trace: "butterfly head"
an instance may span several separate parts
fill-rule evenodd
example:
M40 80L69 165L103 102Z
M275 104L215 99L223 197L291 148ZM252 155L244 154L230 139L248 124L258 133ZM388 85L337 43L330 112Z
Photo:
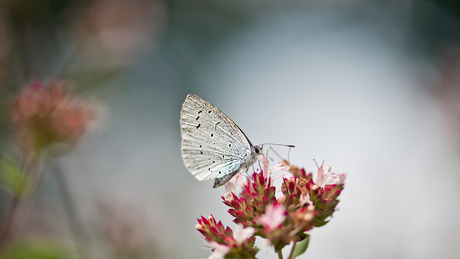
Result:
M254 146L254 151L256 154L257 155L261 155L263 152L263 146L261 145L257 146Z

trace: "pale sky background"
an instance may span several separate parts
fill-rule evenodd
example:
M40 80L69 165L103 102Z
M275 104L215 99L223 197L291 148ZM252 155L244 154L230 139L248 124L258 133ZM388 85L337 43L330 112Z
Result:
M254 144L268 142L296 144L291 153L291 162L311 170L316 168L312 159L324 160L336 171L340 170L348 173L346 188L340 197L339 209L329 224L312 231L311 244L304 258L456 258L460 256L460 223L455 219L460 216L458 147L450 139L437 102L427 89L438 80L440 72L428 58L411 55L403 43L407 30L403 20L388 20L389 24L356 21L337 12L284 11L260 15L222 37L193 67L190 84L185 91L169 66L155 61L138 65L123 83L137 90L124 89L126 94L111 102L109 127L88 139L71 163L87 163L87 177L104 186L97 191L105 195L113 194L131 203L148 204L161 243L171 258L207 258L211 252L194 227L198 217L212 214L226 225L235 228L220 197L224 192L224 188L212 189L212 182L199 182L191 176L183 165L180 155L179 115L182 103L188 93L197 94L220 108L242 128ZM264 249L257 258L276 258L275 254ZM186 50L190 43L183 39L181 46ZM280 147L278 152L288 152Z

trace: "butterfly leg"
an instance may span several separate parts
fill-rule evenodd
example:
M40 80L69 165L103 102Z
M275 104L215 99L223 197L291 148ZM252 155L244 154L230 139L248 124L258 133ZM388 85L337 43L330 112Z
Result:
M249 179L251 179L253 182L254 178L253 180L252 175L250 175L247 173L249 169L248 167L246 170L246 173ZM255 170L253 164L252 166L254 174L255 172Z
M259 159L258 163L259 167L259 172L262 172L264 169L263 163L262 165Z
M285 160L280 156L282 155L278 155L280 154L276 152L276 150L271 147L270 148L281 160Z
M249 168L246 168L245 175L246 178L251 178L249 174L248 173Z

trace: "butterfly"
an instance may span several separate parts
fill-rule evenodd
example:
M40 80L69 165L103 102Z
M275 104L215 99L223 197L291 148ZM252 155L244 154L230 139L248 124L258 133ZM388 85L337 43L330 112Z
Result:
M225 185L233 176L254 164L262 153L262 146L254 146L250 141L242 130L223 112L215 106L198 96L190 93L186 98L181 111L181 134L182 140L181 147L183 160L186 167L195 178L200 181L214 180L213 189Z

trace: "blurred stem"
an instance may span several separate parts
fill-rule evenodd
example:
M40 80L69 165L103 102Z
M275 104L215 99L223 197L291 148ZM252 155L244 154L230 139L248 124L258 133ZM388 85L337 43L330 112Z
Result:
M10 230L13 219L16 213L17 209L19 205L20 199L19 197L15 195L12 198L1 221L0 234L0 250L2 249L7 241L10 234Z
M281 249L278 253L278 257L279 259L283 259L282 251Z
M22 196L26 181L24 183L17 191L13 196L8 206L4 215L1 220L0 227L0 250L5 246L12 233L11 229L17 214L18 209L22 200ZM35 171L37 162L37 156L29 160L28 156L24 156L20 170L24 172L24 178L28 178L31 179L33 175L33 171ZM35 189L38 190L38 187L41 181L41 176L37 176L37 184L35 185Z
M82 42L78 42L76 47L72 50L71 51L70 55L66 58L65 59L63 63L58 69L54 76L57 78L64 77L64 74L68 72L70 70L71 66L75 64L76 60L80 57L81 53L82 49L83 51L84 43Z
M292 259L293 257L293 256L297 242L295 241L294 241L292 246L290 254L288 258L288 259Z
M70 194L68 184L62 169L57 163L56 165L55 176L59 190L61 194L65 212L67 217L71 232L78 247L78 251L82 251L81 257L87 258L88 256L87 252L85 248L84 244L82 244L83 240L88 240L88 236L85 232L82 224L77 215L75 208L75 203Z

